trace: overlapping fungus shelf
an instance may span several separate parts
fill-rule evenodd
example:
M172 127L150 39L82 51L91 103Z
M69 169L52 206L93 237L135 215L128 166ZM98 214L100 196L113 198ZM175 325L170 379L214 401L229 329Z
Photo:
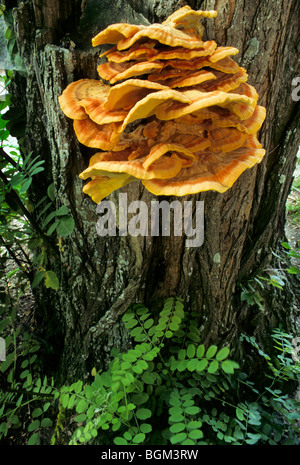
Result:
M106 57L107 62L98 66L99 80L83 79L70 84L58 99L65 115L74 120L74 129L80 143L100 151L90 158L89 166L79 175L82 180L92 179L82 188L97 204L113 191L129 183L140 181L152 194L181 196L209 190L226 192L243 172L261 161L265 153L256 136L265 118L265 108L257 104L258 96L256 90L247 83L247 72L231 58L239 52L236 48L219 46L213 41L202 41L202 18L215 18L217 11L195 11L186 5L167 18L163 23L148 26L124 24L112 24L91 40L94 46L109 44L113 47L101 55Z

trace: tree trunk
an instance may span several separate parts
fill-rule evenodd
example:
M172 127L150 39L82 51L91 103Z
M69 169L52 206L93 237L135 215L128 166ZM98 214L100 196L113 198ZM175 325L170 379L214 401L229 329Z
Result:
M290 294L276 295L264 302L264 310L241 301L241 285L272 263L272 251L284 237L285 203L290 190L300 138L297 129L299 122L299 105L292 97L292 80L300 74L298 64L299 24L296 12L296 0L248 1L171 1L166 8L164 1L115 0L33 1L5 1L7 9L13 7L14 25L18 48L26 68L26 75L16 76L14 83L15 98L26 106L25 149L41 156L46 162L46 171L35 178L31 194L34 203L47 192L47 186L54 181L56 208L66 204L75 220L75 228L70 236L54 239L57 254L49 251L49 267L59 275L60 287L55 291L40 285L36 289L36 320L42 335L52 347L55 366L61 380L87 375L93 366L106 366L112 346L126 347L127 335L120 322L120 315L133 303L142 301L156 313L164 299L174 294L183 298L189 311L198 313L202 339L205 344L230 345L236 358L244 358L246 349L239 340L241 332L256 336L259 341L266 344L266 335L281 322L285 328L290 328L292 303ZM96 225L99 218L95 203L82 193L82 182L77 175L87 167L92 150L80 145L76 138L71 121L63 115L57 99L69 82L83 78L97 79L98 49L91 48L91 38L110 24L121 22L144 24L161 21L183 4L188 4L194 9L216 9L218 13L216 20L203 20L207 39L214 39L220 45L236 46L240 51L236 61L247 70L249 83L255 87L260 97L259 104L267 107L267 116L259 137L267 154L260 164L244 172L231 189L222 194L213 191L177 199L182 203L187 200L204 201L205 232L203 245L186 248L186 236L113 236L101 237L97 234ZM128 201L143 200L149 207L153 199L171 201L175 198L157 198L135 182L108 197L118 203L119 192L128 193Z

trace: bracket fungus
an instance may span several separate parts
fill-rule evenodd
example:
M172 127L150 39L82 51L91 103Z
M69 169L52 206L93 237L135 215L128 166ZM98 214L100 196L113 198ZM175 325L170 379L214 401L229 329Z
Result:
M214 40L202 41L203 28L201 18L215 18L217 11L195 11L185 5L161 23L148 26L124 24L112 24L91 40L94 46L108 44L113 47L101 54L108 60L97 67L100 80L84 79L69 84L59 98L60 106L66 116L74 120L74 129L80 143L100 151L91 157L88 167L79 175L82 180L91 179L82 189L97 203L112 192L129 183L139 181L153 194L182 196L209 190L226 192L243 172L261 161L265 152L256 136L266 116L265 108L257 104L258 96L254 87L247 83L247 72L230 57L239 53L237 48L218 46Z

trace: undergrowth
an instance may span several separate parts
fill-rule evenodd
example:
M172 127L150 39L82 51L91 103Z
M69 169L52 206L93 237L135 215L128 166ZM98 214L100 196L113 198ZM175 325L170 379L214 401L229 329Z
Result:
M265 389L260 393L245 372L241 371L237 363L229 358L230 347L204 346L201 341L197 317L186 313L183 301L178 298L169 298L165 303L156 323L147 307L141 304L131 307L121 318L132 339L132 347L124 353L113 349L111 354L112 360L108 369L102 372L93 367L91 383L85 383L80 379L69 385L57 387L54 380L42 375L37 356L39 346L37 342L27 337L20 346L16 344L16 334L6 337L6 345L12 349L0 368L6 379L1 384L0 439L4 444L12 434L22 430L26 410L26 444L33 444L147 445L211 445L298 444L299 430L299 402L283 393L285 384L299 380L299 360L294 354L290 336L277 329L271 335L279 355L273 360L259 348L254 338L242 335L253 347L266 363ZM6 320L6 327L13 322Z

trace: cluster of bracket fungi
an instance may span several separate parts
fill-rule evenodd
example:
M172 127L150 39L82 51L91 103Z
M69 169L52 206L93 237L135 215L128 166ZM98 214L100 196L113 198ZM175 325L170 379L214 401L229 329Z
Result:
M102 54L108 61L97 67L100 80L84 79L71 83L58 99L65 115L74 120L74 130L80 143L101 150L91 157L88 168L79 175L82 180L91 179L82 189L97 203L114 191L131 182L140 181L152 194L181 196L209 190L224 192L231 187L244 170L260 162L265 152L257 138L257 133L265 118L265 108L257 104L258 96L255 88L247 83L247 72L230 57L239 52L237 48L218 46L214 40L202 41L203 28L201 18L215 18L217 11L195 11L186 6L176 11L161 24L144 25L112 24L92 39L93 46L109 44L114 46Z

